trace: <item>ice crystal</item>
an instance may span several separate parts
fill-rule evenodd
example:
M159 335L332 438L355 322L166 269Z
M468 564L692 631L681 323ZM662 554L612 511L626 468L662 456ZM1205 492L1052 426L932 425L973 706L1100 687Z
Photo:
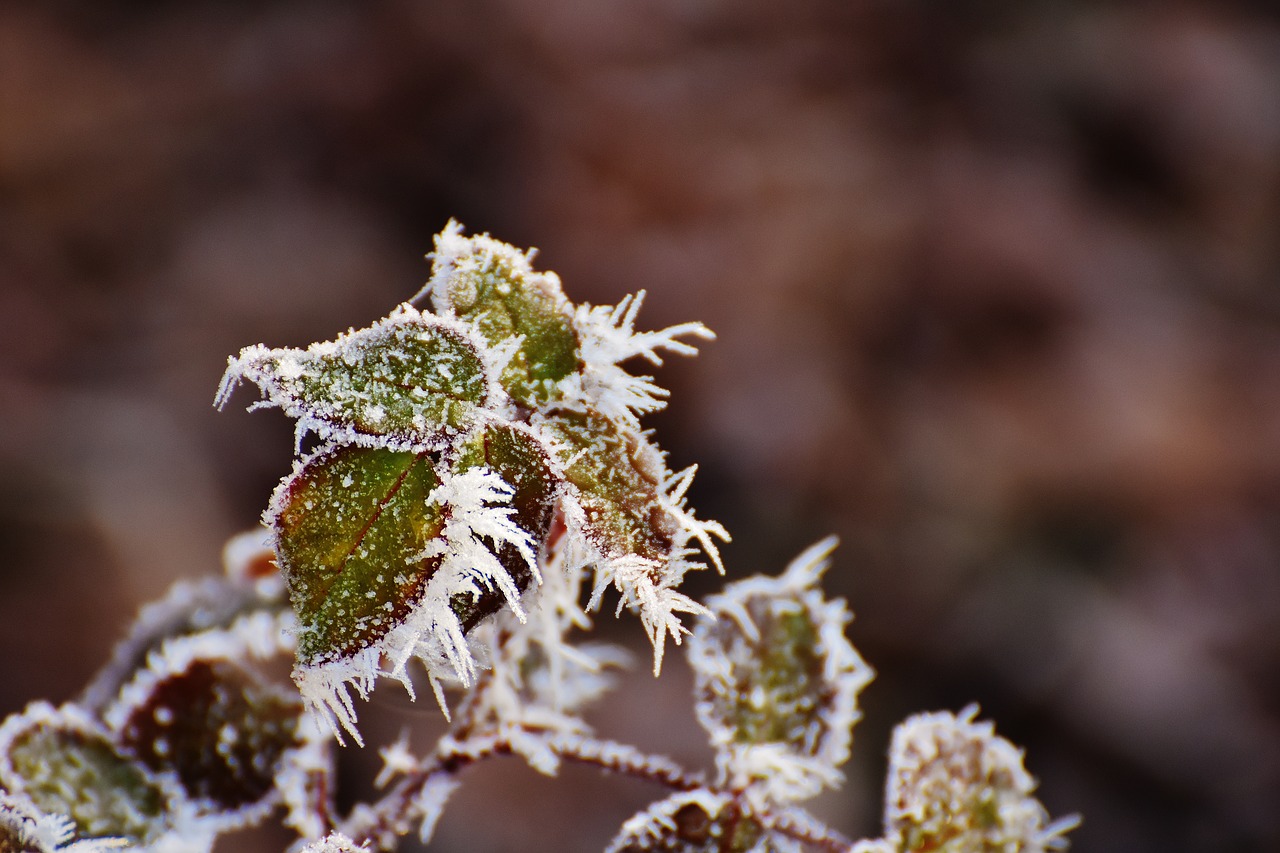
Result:
M699 721L709 732L723 779L734 788L751 787L754 796L779 803L807 798L842 780L837 768L848 759L853 724L860 718L856 697L874 674L845 637L844 630L851 617L842 600L826 601L818 585L836 541L832 536L800 554L779 578L758 577L736 582L706 602L717 620L700 620L690 644L689 659L695 673L696 710Z
M1049 824L1046 810L1033 794L1037 784L1023 766L1023 753L1006 739L997 736L991 722L975 722L978 706L969 706L957 716L945 711L912 716L896 727L890 749L885 811L886 838L900 851L944 851L948 853L1042 853L1068 847L1064 834L1079 821L1073 817Z

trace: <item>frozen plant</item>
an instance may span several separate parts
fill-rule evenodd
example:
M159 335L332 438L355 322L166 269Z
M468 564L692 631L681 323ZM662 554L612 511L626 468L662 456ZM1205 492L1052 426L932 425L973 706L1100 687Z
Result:
M261 393L253 408L276 407L297 421L296 462L268 502L263 530L234 538L224 553L225 576L180 585L147 608L80 699L57 708L39 701L0 724L0 851L209 851L219 835L277 817L298 834L291 850L324 853L393 848L408 833L427 841L470 764L510 754L550 776L567 760L647 780L666 793L622 825L607 850L1027 853L1064 849L1070 821L1050 822L1017 750L969 711L915 716L897 728L891 747L883 838L854 843L809 815L801 804L841 781L863 690L874 675L844 635L851 613L820 590L835 539L806 549L780 576L738 580L702 604L679 591L686 573L710 567L725 572L716 546L729 534L685 504L694 469L673 472L640 418L666 405L667 392L627 363L696 353L694 342L713 336L698 322L636 332L643 292L611 306L572 305L554 274L533 269L532 254L450 224L436 239L432 278L418 296L372 325L302 349L248 347L230 361L216 401L222 407L246 381ZM695 676L695 708L716 755L713 772L695 771L594 734L582 710L610 687L611 670L627 663L621 649L581 639L606 601L639 616L659 674L667 639L686 648ZM386 676L410 691L428 685L450 726L440 740L415 753L410 732L382 748L377 798L338 814L334 751L350 741L363 746L357 708ZM272 665L292 657L292 686L271 678Z

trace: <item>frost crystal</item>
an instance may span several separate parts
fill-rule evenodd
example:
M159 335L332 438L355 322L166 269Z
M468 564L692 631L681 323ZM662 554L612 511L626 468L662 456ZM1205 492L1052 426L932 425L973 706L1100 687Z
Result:
M945 851L949 853L1036 853L1067 848L1064 833L1079 823L1075 816L1047 825L1048 813L1033 794L1037 783L1024 769L1022 752L1005 739L996 735L991 722L974 723L978 706L969 706L958 717L948 712L928 713L910 717L895 729L890 750L885 812L886 837L901 851Z
M844 630L851 617L842 600L826 601L818 586L836 542L834 536L816 544L797 557L780 578L756 577L732 584L707 602L717 620L700 620L690 644L689 659L695 671L696 713L710 735L724 782L736 788L747 788L761 801L785 802L808 798L842 780L837 768L848 759L852 726L860 717L856 696L875 675L845 637Z
M636 333L633 324L646 294L641 291L633 296L626 296L616 307L582 304L576 309L575 320L581 339L582 371L563 379L560 389L567 406L590 405L606 416L635 429L639 429L638 416L665 408L668 392L655 384L652 377L631 375L621 365L632 358L641 357L656 366L662 365L659 350L689 356L698 354L696 347L679 339L684 336L713 340L715 334L698 322L684 323L658 331Z

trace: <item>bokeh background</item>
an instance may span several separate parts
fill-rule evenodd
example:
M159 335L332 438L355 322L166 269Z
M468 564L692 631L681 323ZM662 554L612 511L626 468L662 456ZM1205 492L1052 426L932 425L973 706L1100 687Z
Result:
M846 789L818 800L814 810L850 834L876 834L890 726L908 713L977 703L1026 752L1052 813L1083 812L1077 851L1280 850L1280 15L1266 2L1056 2L1048 0L386 0L297 2L8 0L0 12L0 712L76 695L140 605L177 579L218 571L222 541L253 524L291 457L291 429L279 413L244 414L248 391L220 416L210 405L226 356L246 344L303 345L380 316L425 281L430 237L450 218L540 253L574 299L607 304L646 288L645 328L698 318L720 333L699 359L662 368L673 404L651 420L674 465L701 464L692 503L735 534L725 551L732 576L771 571L828 531L843 537L828 584L859 614L850 634L880 675L866 692ZM477 770L446 814L433 850L600 850L623 819L660 791L575 769L549 782L506 759ZM707 760L678 655L658 683L648 677L634 619L602 625L642 657L620 694L592 718L602 731L696 764ZM437 726L434 708L409 706L387 685L367 711L384 729ZM279 850L288 836L266 832L221 848ZM720 579L698 577L694 592L713 592Z

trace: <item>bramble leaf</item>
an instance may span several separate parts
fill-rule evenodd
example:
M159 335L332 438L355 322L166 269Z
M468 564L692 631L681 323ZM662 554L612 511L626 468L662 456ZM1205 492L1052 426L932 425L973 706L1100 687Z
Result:
M146 682L131 706L121 710L117 733L124 750L156 773L174 772L190 799L206 804L214 812L230 812L260 802L273 790L276 774L285 752L300 745L297 731L302 704L298 697L273 688L243 668L227 660L192 659L178 672L143 673Z
M24 793L43 813L69 815L82 838L119 837L142 843L153 841L166 831L170 804L163 788L141 767L119 753L107 735L88 716L69 706L56 710L44 703L35 703L22 714L10 717L3 726L0 782L10 791Z
M269 349L260 345L247 348L231 360L216 402L222 406L240 378L257 383L264 396L264 405L278 406L299 421L299 431L314 430L324 438L373 446L395 445L406 448L432 445L469 425L478 410L495 405L482 343L461 326L404 305L369 328L349 332L332 341L313 344L307 349Z
M539 273L532 270L530 256L488 236L462 237L457 223L451 223L436 239L435 264L429 288L436 309L474 324L484 338L493 346L503 346L518 341L511 358L501 373L501 383L513 400L535 408L559 397L558 383L580 369L577 333L574 326L572 310L554 273Z
M1024 768L1022 752L1005 739L996 735L991 722L974 722L978 709L974 704L957 716L947 712L917 714L896 726L890 748L885 810L886 839L904 853L998 853L1011 850L1028 853L1067 849L1065 833L1080 821L1074 816L1048 823L1048 812L1034 796L1036 782Z
M276 532L278 558L299 623L298 660L305 665L349 656L372 645L401 623L415 603L441 558L419 556L444 527L440 509L426 499L439 482L428 454L346 446L324 450L304 460L278 488L267 519Z
M710 734L722 775L732 784L757 784L772 800L784 802L808 797L840 781L838 768L848 757L852 726L859 717L857 694L875 676L843 634L850 616L842 600L825 601L818 584L836 540L830 537L797 557L780 578L756 577L734 583L706 602L716 619L699 621L690 644L689 659L695 673L696 710L699 721Z
M671 551L676 525L659 504L666 469L660 454L640 433L626 428L594 411L556 410L541 421L541 425L555 441L567 481L575 487L583 511L586 536L604 553L610 555L635 555L651 561L665 561Z

